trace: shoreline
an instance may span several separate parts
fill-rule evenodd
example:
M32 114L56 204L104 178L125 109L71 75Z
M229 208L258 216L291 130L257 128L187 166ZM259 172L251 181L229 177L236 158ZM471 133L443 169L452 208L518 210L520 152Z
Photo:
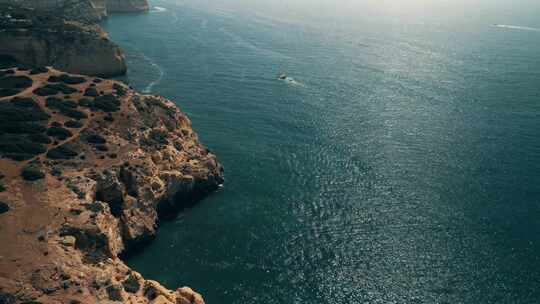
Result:
M67 73L51 68L29 68L17 63L16 67L0 69L0 115L4 115L10 124L28 124L36 127L2 130L3 142L15 142L0 147L0 241L5 245L0 251L0 299L8 303L33 301L37 303L91 303L105 301L129 303L205 303L200 295L185 286L172 291L130 269L123 260L143 250L154 239L160 221L176 216L180 210L192 206L219 187L224 182L223 169L214 155L200 144L188 118L170 101L157 96L140 94L118 81ZM30 114L21 113L23 107L30 107ZM32 143L26 139L35 138Z
M188 118L170 101L156 96L139 94L118 81L68 74L51 69L35 71L20 69L1 70L0 88L16 79L25 80L25 85L12 95L0 98L0 115L9 121L7 127L23 123L36 128L5 129L1 135L4 143L8 138L13 144L0 146L0 165L2 188L0 199L4 210L0 216L0 242L5 245L0 250L0 296L16 296L19 301L38 301L44 303L90 303L104 300L149 303L162 296L174 304L182 299L191 299L189 303L204 303L201 296L185 287L170 292L155 281L146 280L122 261L122 254L128 255L144 248L157 232L159 220L164 220L216 190L223 181L223 170L216 157L200 144ZM22 108L27 108L27 114L12 115ZM27 142L26 138L41 138L38 143Z

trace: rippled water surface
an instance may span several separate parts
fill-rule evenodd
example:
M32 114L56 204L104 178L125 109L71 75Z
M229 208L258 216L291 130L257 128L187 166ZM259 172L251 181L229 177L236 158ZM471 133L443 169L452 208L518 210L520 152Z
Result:
M356 6L354 1L279 2L273 5L259 1L224 1L153 1L150 14L113 16L104 24L112 37L127 51L130 70L127 80L139 90L163 95L173 100L189 115L203 143L218 155L226 170L226 187L170 222L163 222L157 240L142 253L127 262L138 271L173 288L187 284L203 294L208 303L540 303L540 39L539 4L522 0L507 9L502 1L473 1L463 4L404 6L393 0ZM276 80L281 72L289 78Z

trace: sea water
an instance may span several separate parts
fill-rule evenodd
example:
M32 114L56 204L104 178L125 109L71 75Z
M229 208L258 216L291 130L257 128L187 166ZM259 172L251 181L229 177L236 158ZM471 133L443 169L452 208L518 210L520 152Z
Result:
M203 294L208 303L540 303L540 50L540 4L535 1L405 1L253 0L193 1L155 0L148 14L111 16L104 24L113 39L126 51L129 71L125 80L142 92L169 97L189 116L202 142L218 156L225 168L226 182L223 188L171 221L162 222L157 239L141 254L128 259L128 264L149 279L158 280L170 288L188 285Z

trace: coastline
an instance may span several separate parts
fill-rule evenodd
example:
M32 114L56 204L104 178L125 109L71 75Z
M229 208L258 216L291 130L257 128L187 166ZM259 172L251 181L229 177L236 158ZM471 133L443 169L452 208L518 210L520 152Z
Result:
M189 303L204 303L201 296L186 288L168 291L157 282L146 280L123 263L119 256L140 248L155 236L159 219L171 215L215 190L223 183L223 170L216 157L200 144L188 118L170 101L160 97L139 94L118 81L67 74L52 69L28 70L20 69L1 70L0 87L5 88L7 83L25 80L25 85L12 95L0 98L0 114L7 123L3 125L0 166L2 172L0 199L2 205L0 242L5 245L0 250L0 296L15 297L20 301L38 301L44 303L90 303L104 300L147 303L163 297L175 304L189 298ZM23 124L33 128L16 128ZM19 113L24 108L27 114Z
M89 303L105 301L129 303L204 303L201 296L186 286L171 291L131 270L120 258L142 249L156 234L159 219L165 219L217 189L223 182L223 169L214 155L201 145L188 119L172 102L158 96L142 95L118 81L66 73L52 68L30 67L23 62L0 70L0 113L6 122L0 135L6 144L0 145L1 192L0 239L3 244L11 244L0 249L0 299L6 303L30 302L37 303ZM33 127L17 129L18 124ZM110 11L125 12L119 7Z

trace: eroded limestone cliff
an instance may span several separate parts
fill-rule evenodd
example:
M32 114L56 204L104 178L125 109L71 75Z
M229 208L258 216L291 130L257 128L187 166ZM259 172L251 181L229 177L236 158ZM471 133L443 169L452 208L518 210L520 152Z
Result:
M149 5L148 0L0 0L0 4L7 4L30 8L46 13L64 17L71 20L93 23L97 22L111 13L139 12L146 11L149 9Z
M20 7L29 8L34 10L37 12L55 16L60 16L66 19L79 21L85 23L94 23L99 21L106 15L104 11L100 11L94 4L94 1L98 5L100 1L104 1L106 0L25 0L0 0L0 4L10 5Z
M0 245L0 299L6 303L33 301L37 303L203 303L201 296L186 287L171 291L154 281L147 280L124 264L118 255L139 245L155 235L159 213L167 214L218 188L223 181L222 170L214 155L201 145L188 120L173 103L161 97L140 95L122 83L110 80L67 74L48 68L28 69L0 69Z
M107 35L99 26L66 20L47 13L37 12L33 9L19 8L6 5L0 7L0 56L11 57L22 64L30 66L51 66L66 71L80 74L105 76L115 76L125 74L127 68L122 50L113 42L109 39Z

